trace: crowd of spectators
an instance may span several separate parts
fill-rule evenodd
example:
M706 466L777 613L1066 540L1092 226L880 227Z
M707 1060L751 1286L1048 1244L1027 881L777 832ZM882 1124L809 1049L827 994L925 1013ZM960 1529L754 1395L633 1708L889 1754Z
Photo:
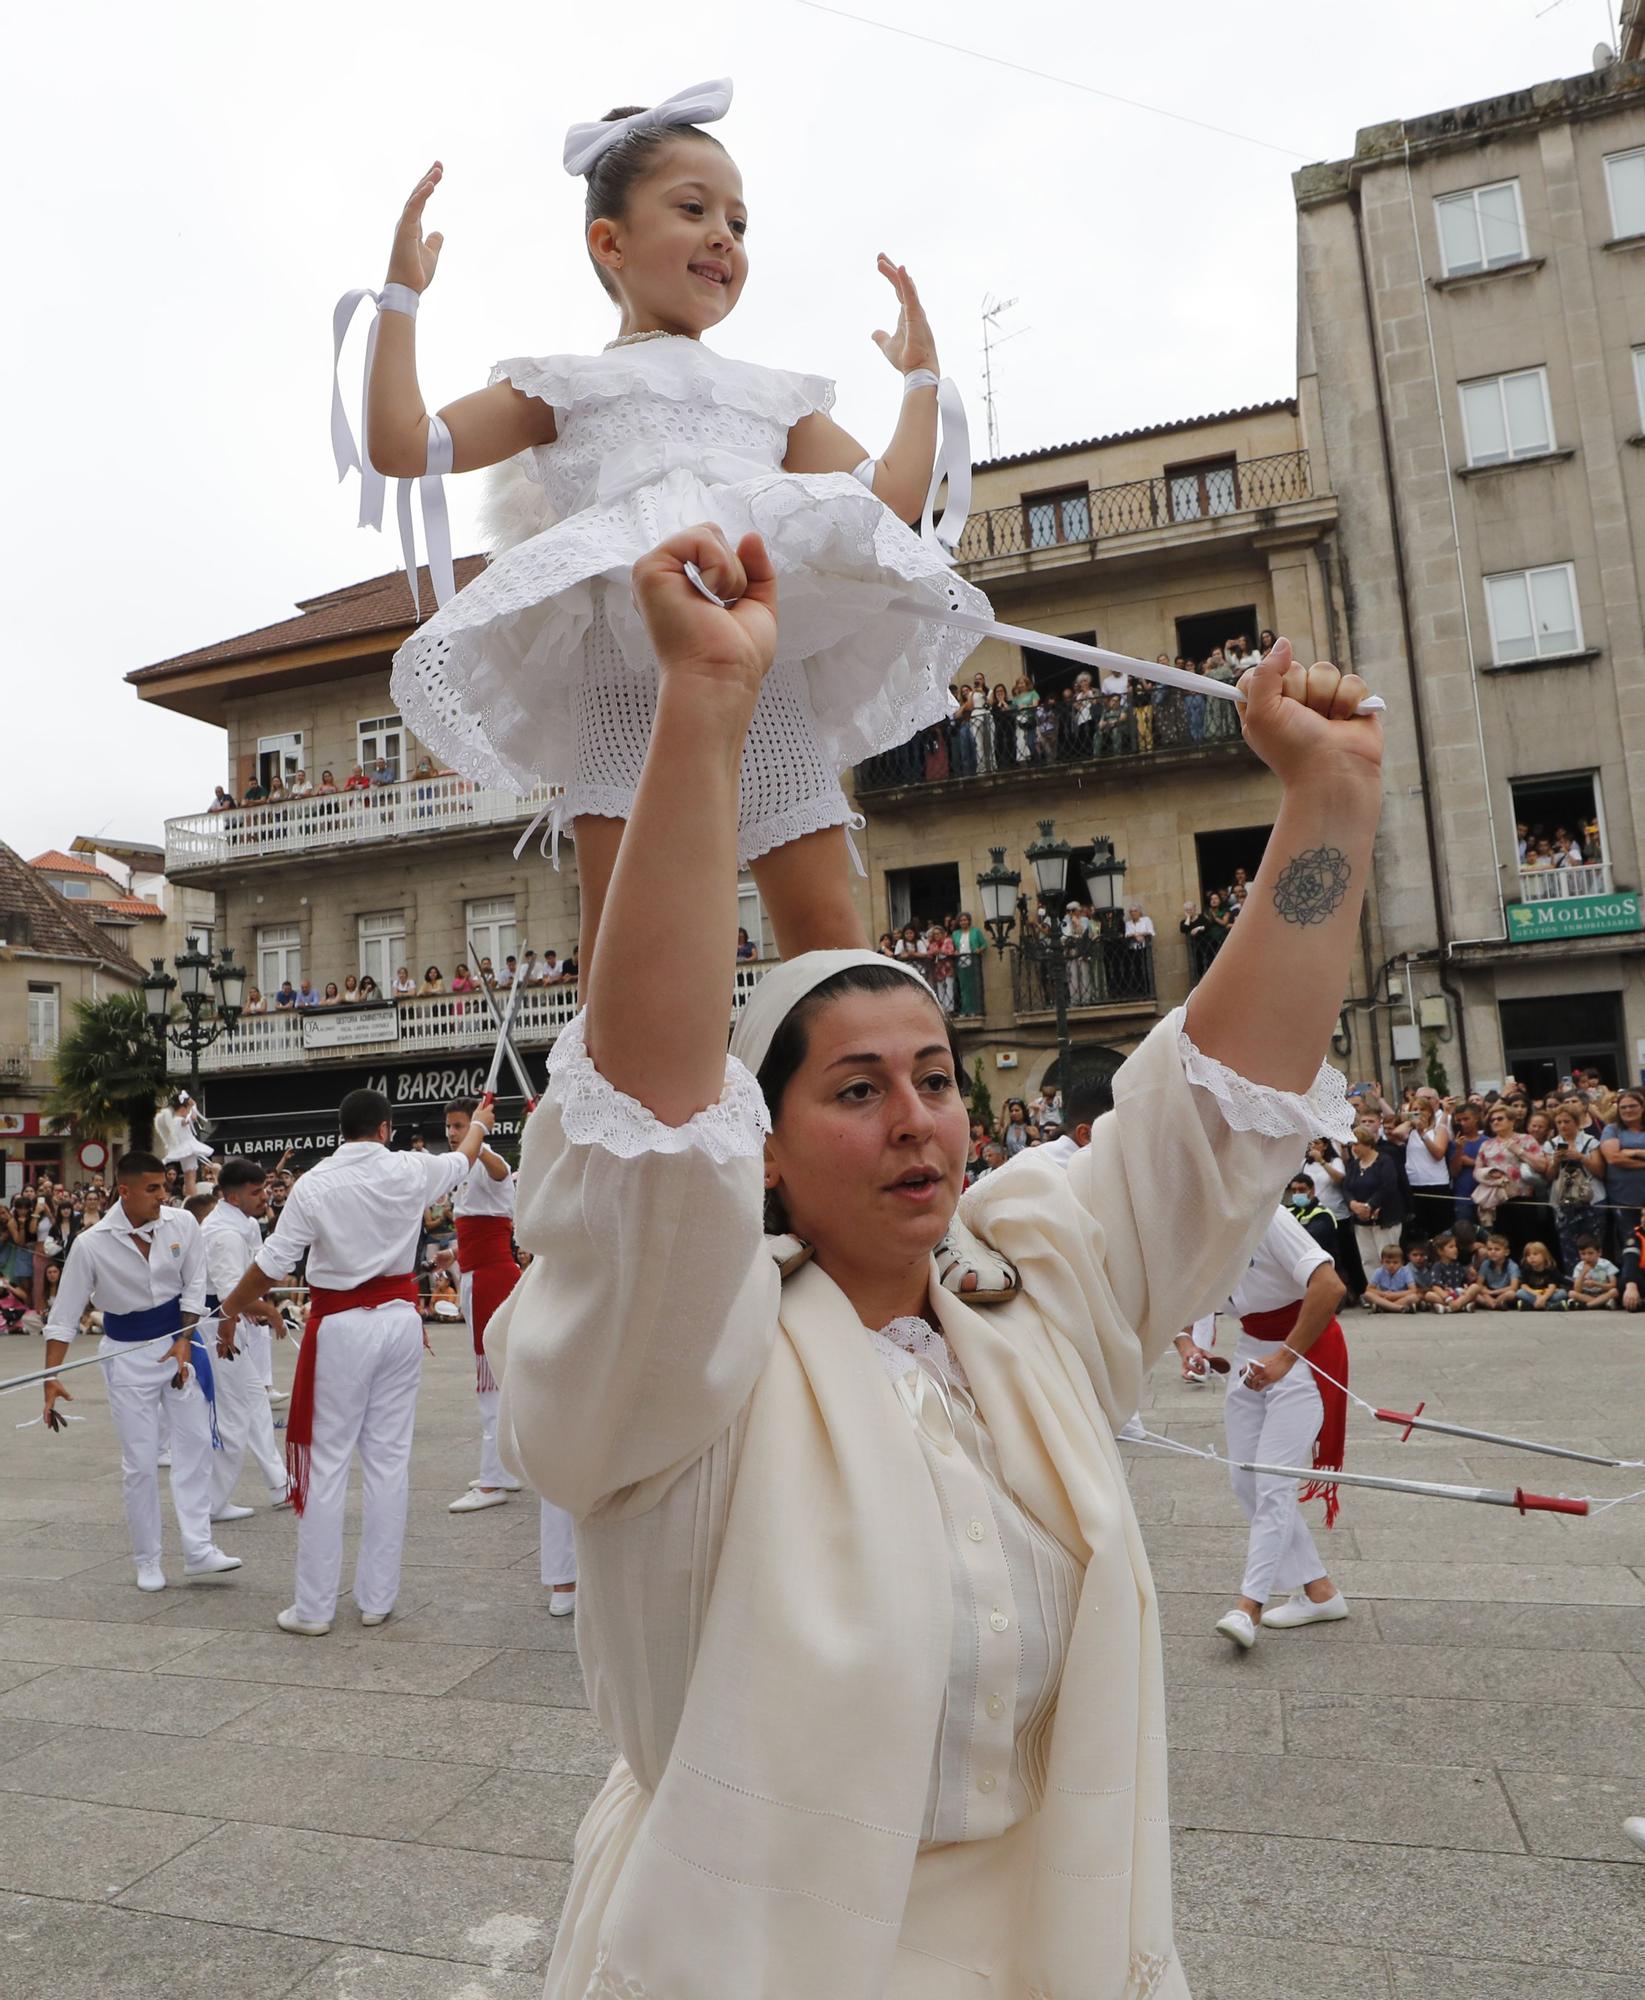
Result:
M418 781L452 777L453 773L425 755L404 779L393 762L385 758L354 764L340 785L330 767L322 769L318 781L311 781L306 770L300 768L284 778L276 771L265 779L256 773L238 800L225 786L217 785L207 811L213 814L245 808L275 808L291 802L362 792L377 792L402 783L416 785Z
M1141 905L1133 904L1123 911L1099 912L1093 906L1069 901L1058 917L1043 903L1023 900L1020 937L1031 944L1063 943L1069 1005L1094 1005L1112 997L1151 991L1152 953L1157 929ZM983 972L990 940L967 910L938 919L914 921L880 935L876 948L881 955L911 961L929 983L945 1015L979 1018L984 1012Z
M1327 1218L1334 1240L1329 1244L1351 1295L1377 1311L1641 1309L1642 1212L1645 1208L1645 1092L1629 1086L1614 1091L1590 1068L1561 1079L1558 1089L1538 1097L1509 1078L1501 1090L1446 1097L1427 1085L1407 1089L1396 1107L1376 1082L1356 1083L1349 1092L1356 1122L1353 1143L1341 1154L1326 1140L1315 1141L1290 1197L1311 1216Z
M950 687L948 717L863 767L869 785L943 781L1027 766L1100 760L1234 739L1241 735L1234 703L1201 692L1157 685L1115 670L1071 673L1058 685L1039 685L1023 674L1008 688L1003 681L990 685L983 672ZM1231 637L1200 659L1159 653L1156 662L1231 687L1275 640L1265 629L1254 649L1243 636Z
M1208 891L1203 906L1193 902L1185 903L1178 929L1186 942L1189 955L1191 980L1196 981L1204 975L1244 907L1250 891L1250 879L1246 867L1239 866L1234 869L1231 881L1222 887Z
M414 999L479 993L483 988L506 993L518 983L522 988L548 988L577 981L578 967L573 955L562 958L550 948L541 954L529 949L522 958L509 953L500 968L486 955L472 971L466 962L458 962L448 983L440 965L428 964L419 982L406 964L399 966L386 992L371 975L348 974L341 985L332 980L319 987L306 976L294 984L289 978L268 996L256 987L248 988L242 1012L247 1015L330 1009L353 1006L392 1006Z
M1597 816L1590 815L1577 821L1574 832L1564 824L1516 823L1516 842L1519 868L1523 872L1560 869L1574 869L1603 863L1604 856Z

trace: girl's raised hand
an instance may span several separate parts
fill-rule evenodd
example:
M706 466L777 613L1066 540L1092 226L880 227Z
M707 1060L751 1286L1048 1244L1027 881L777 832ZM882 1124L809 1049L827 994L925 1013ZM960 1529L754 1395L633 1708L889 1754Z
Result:
M877 267L891 284L897 296L899 311L894 333L875 330L872 337L888 361L903 375L922 367L940 374L934 338L913 282L905 267L894 263L882 252L877 259Z
M422 233L422 216L427 200L443 177L443 167L437 160L413 190L403 209L396 228L386 282L403 284L419 294L432 282L443 241L442 233L435 232L425 239Z

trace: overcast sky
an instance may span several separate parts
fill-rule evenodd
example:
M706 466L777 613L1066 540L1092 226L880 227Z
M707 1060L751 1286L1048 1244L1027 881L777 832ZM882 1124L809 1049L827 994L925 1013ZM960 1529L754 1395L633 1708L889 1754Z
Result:
M1017 299L995 367L1001 449L1008 452L1290 394L1295 382L1294 166L1351 152L1356 129L1585 70L1612 14L1605 0L1389 0L1350 15L1309 0L1177 0L1168 8L1085 0L850 1L850 18L793 0L609 0L599 7L366 0L257 9L179 0L63 0L9 17L5 161L8 301L0 343L7 406L6 549L15 609L0 710L8 755L0 836L27 855L89 831L157 842L166 817L203 809L225 768L221 731L138 703L126 671L292 615L295 602L394 567L398 542L356 528L357 485L336 486L328 439L331 304L345 288L382 284L395 215L431 159L447 168L427 220L447 241L418 325L421 385L431 408L481 384L499 356L597 349L616 329L581 249L581 187L558 164L566 124L729 73L737 97L719 133L740 164L750 210L751 279L715 344L729 354L834 376L843 424L876 450L894 423L898 382L868 337L887 320L876 251L908 263L984 450L979 313L985 295ZM470 547L475 481L449 482L458 550ZM364 319L345 355L345 395L357 407ZM889 29L935 34L973 54L935 47Z

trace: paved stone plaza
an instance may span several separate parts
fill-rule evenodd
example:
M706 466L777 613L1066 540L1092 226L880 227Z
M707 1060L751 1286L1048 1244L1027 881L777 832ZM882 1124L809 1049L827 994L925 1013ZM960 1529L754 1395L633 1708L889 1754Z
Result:
M536 2000L578 1819L610 1756L586 1713L570 1621L549 1621L536 1569L536 1511L528 1496L474 1517L446 1514L476 1465L466 1335L439 1327L420 1409L405 1582L397 1618L367 1634L347 1607L326 1640L288 1638L271 1621L290 1596L293 1521L265 1513L219 1532L247 1566L236 1577L144 1597L134 1588L99 1370L71 1378L83 1423L56 1437L12 1425L39 1407L33 1393L8 1398L0 1445L0 1984L7 1999ZM1635 2000L1645 1987L1645 1861L1622 1838L1620 1819L1645 1807L1645 1505L1582 1522L1372 1493L1349 1494L1328 1557L1356 1612L1345 1625L1265 1636L1242 1658L1209 1630L1238 1580L1244 1533L1217 1467L1135 1450L1133 1483L1164 1606L1171 1691L1178 1934L1196 2000ZM1374 1399L1645 1459L1645 1330L1618 1317L1380 1321L1353 1318L1355 1386ZM1441 1479L1621 1493L1645 1477L1380 1434L1357 1412L1349 1430L1355 1466ZM1217 1434L1216 1395L1180 1387L1172 1360L1159 1371L1149 1422L1194 1443ZM0 1346L0 1375L37 1365L38 1343Z

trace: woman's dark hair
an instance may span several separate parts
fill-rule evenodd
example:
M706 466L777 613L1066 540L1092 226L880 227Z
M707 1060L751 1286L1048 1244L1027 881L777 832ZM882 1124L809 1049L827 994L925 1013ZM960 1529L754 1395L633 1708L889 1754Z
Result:
M713 135L689 123L642 126L631 130L599 157L586 177L585 234L597 219L625 219L634 188L652 172L656 155L666 144L683 137L698 138L725 150ZM590 258L603 289L614 301L618 296L610 275L589 252ZM612 122L635 115L648 107L626 106L607 111L602 122Z
M853 993L900 994L910 989L910 975L887 966L860 965L846 968L818 984L791 1008L776 1030L756 1077L773 1127L778 1123L786 1090L806 1058L809 1046L808 1023L823 1009L837 999ZM765 1201L765 1231L780 1236L791 1229L779 1192L767 1189ZM943 1017L943 1030L962 1089L965 1071L962 1055L952 1023Z

